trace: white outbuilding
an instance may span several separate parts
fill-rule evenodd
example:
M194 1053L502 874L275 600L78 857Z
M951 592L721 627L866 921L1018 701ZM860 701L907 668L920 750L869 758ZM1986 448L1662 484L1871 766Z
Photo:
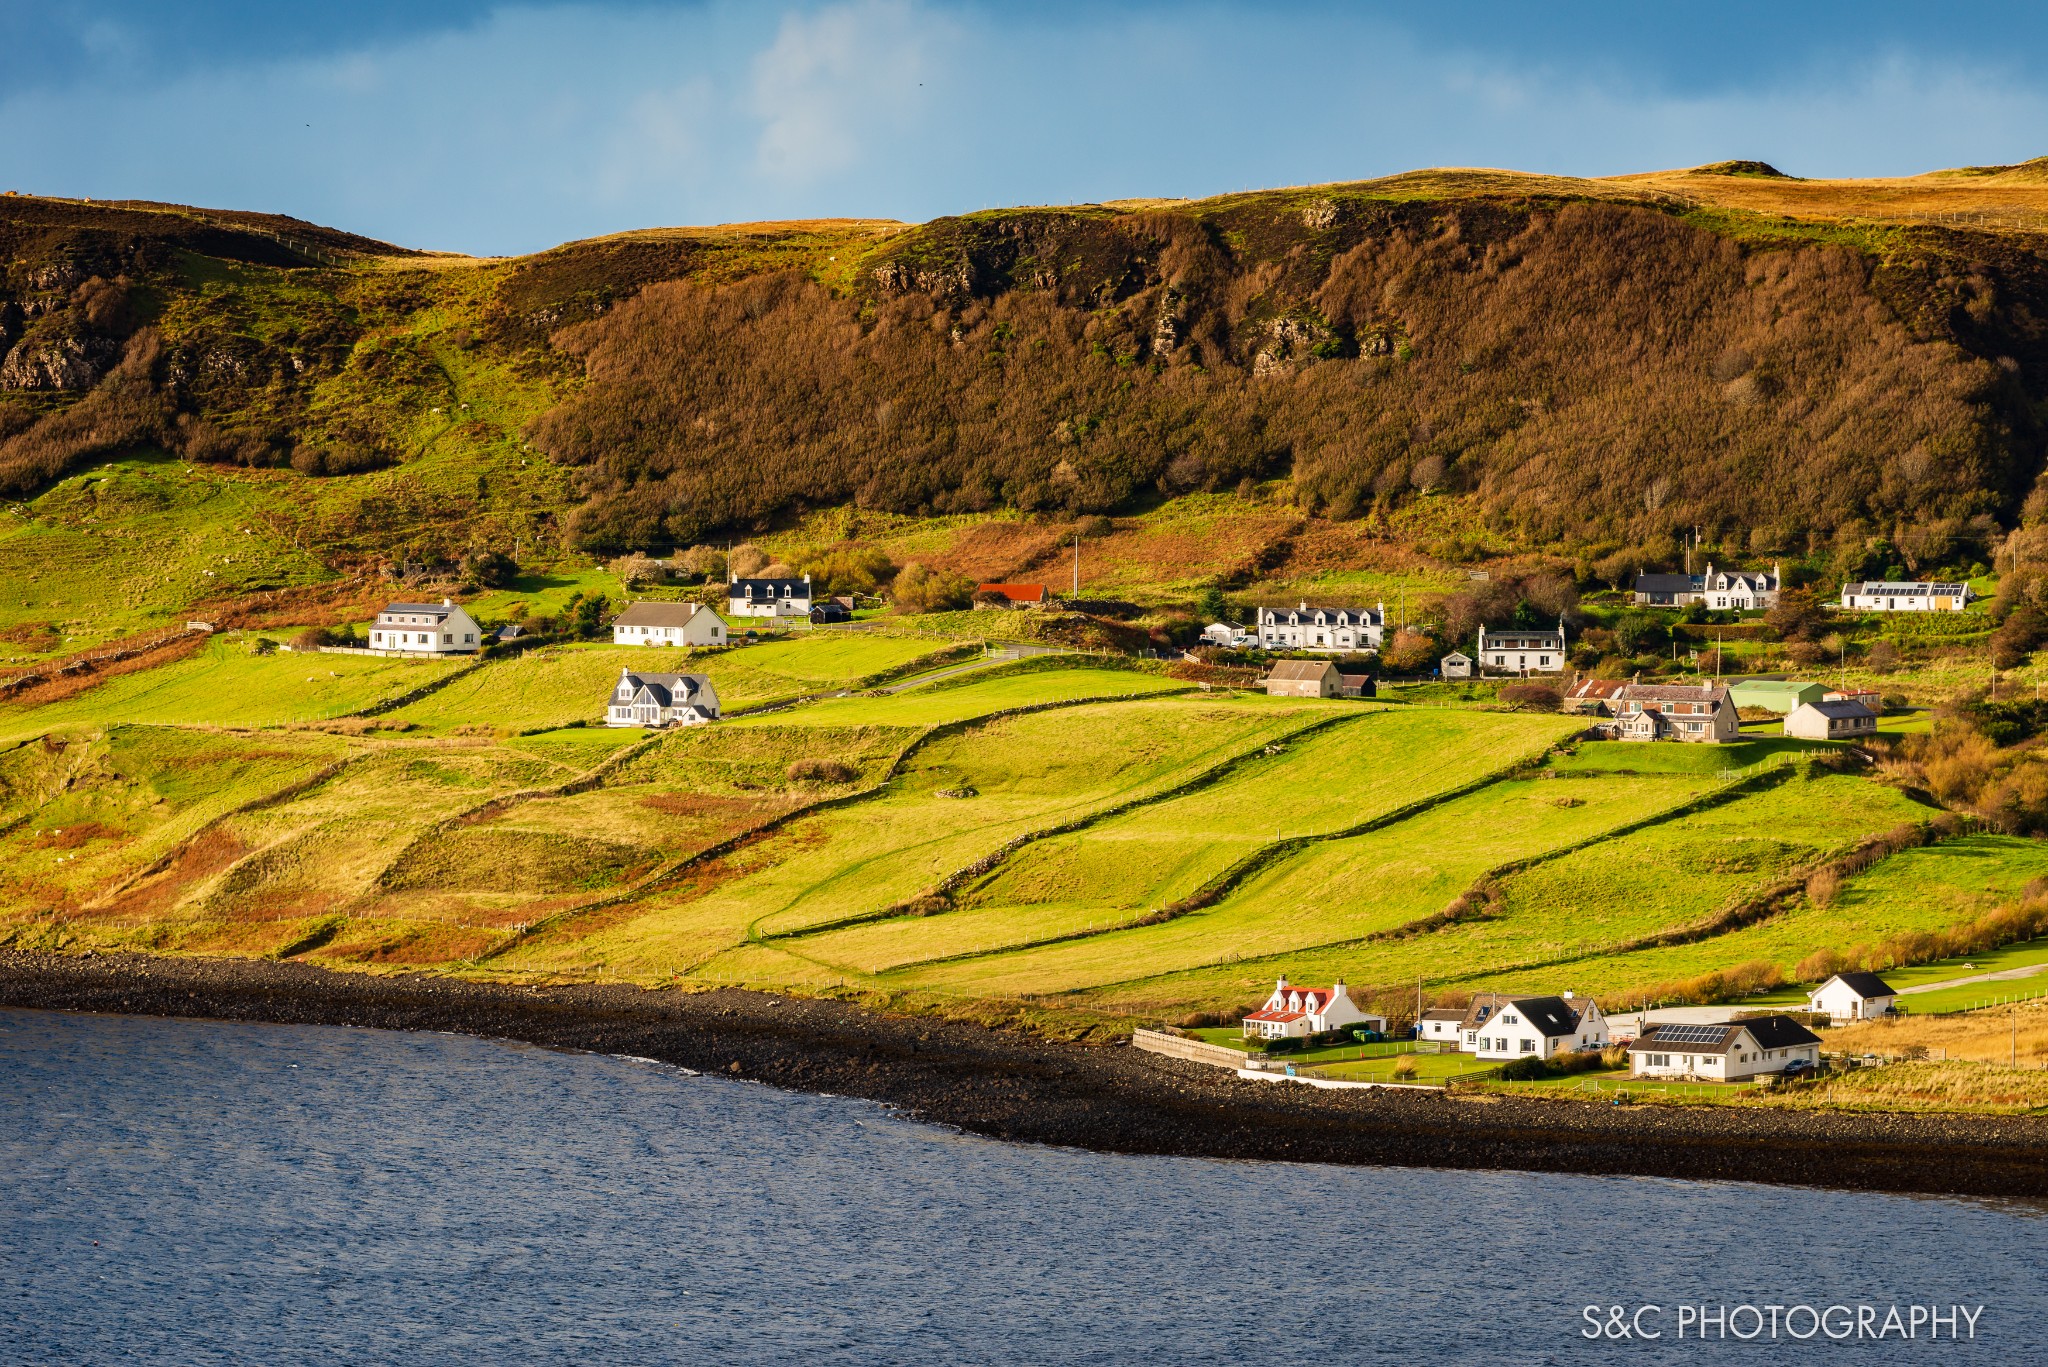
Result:
M1835 974L1809 993L1809 1011L1827 1016L1831 1024L1838 1026L1887 1015L1892 1011L1897 994L1881 977L1872 972L1852 971Z

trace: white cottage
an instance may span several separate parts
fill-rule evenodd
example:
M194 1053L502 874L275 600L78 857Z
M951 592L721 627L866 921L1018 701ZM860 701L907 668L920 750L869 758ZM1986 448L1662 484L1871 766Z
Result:
M1898 994L1876 973L1852 971L1835 974L1809 993L1809 1011L1827 1016L1831 1024L1837 1026L1888 1015L1893 1009Z
M728 589L729 615L782 618L800 617L808 619L813 605L810 577L807 573L800 578L768 579L731 579Z
M1479 632L1477 654L1481 668L1487 671L1525 674L1562 672L1566 667L1564 623L1561 617L1556 629L1542 628L1503 628L1492 631L1482 625Z
M631 605L613 621L614 643L620 645L711 647L726 645L727 637L724 621L714 610L695 603L641 601Z
M1259 608L1256 630L1258 645L1265 650L1296 650L1337 654L1378 650L1382 644L1384 628L1384 603L1370 609L1312 607L1304 601L1294 610Z
M370 649L379 653L414 655L440 655L474 653L481 648L482 634L478 625L465 610L444 598L440 604L392 603L379 613L369 632Z
M1209 624L1201 634L1205 644L1226 648L1242 648L1255 643L1255 639L1245 629L1234 624L1219 622Z
M1632 1076L1656 1078L1680 1078L1707 1081L1736 1081L1762 1074L1779 1073L1796 1064L1817 1065L1820 1038L1787 1016L1780 1015L1716 1024L1659 1024L1646 1031L1629 1045Z
M624 669L610 694L606 711L606 725L614 727L660 728L675 725L691 725L718 720L720 713L719 699L710 678L700 674L642 673Z
M1568 995L1506 999L1489 1012L1482 1025L1473 1032L1473 1047L1469 1050L1482 1060L1506 1061L1524 1057L1548 1058L1558 1054L1603 1048L1610 1042L1605 1020L1596 1002L1589 999L1582 1001Z
M1840 604L1844 609L1884 611L1963 611L1968 604L1972 591L1967 583L1930 581L1871 581L1844 584Z
M1242 1019L1244 1037L1266 1039L1309 1036L1363 1023L1384 1032L1386 1018L1365 1013L1352 1002L1341 980L1329 988L1310 988L1291 984L1282 976L1263 1007Z
M1424 1011L1418 1020L1416 1034L1418 1040L1448 1044L1456 1047L1460 1041L1460 1027L1465 1015L1464 1011L1454 1008L1432 1008Z
M1823 740L1860 740L1876 735L1878 717L1876 711L1861 701L1823 699L1818 702L1802 703L1787 716L1783 724L1784 735Z

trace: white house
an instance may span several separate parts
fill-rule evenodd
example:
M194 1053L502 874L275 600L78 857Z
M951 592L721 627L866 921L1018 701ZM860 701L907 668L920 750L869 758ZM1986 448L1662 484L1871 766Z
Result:
M1202 633L1202 639L1207 644L1227 648L1242 648L1256 643L1254 637L1243 628L1232 624L1219 622L1208 625Z
M1561 1053L1603 1048L1610 1042L1606 1025L1596 1001L1580 1001L1568 995L1508 999L1499 1003L1474 1033L1470 1051L1483 1060L1510 1060L1523 1057L1548 1058Z
M715 611L696 603L641 601L631 605L613 621L614 643L620 645L671 646L724 646L727 642L725 624Z
M1844 584L1840 604L1846 609L1889 611L1963 611L1970 599L1971 591L1968 583L1923 581L1872 581Z
M1876 712L1861 701L1825 700L1803 703L1788 715L1783 724L1784 734L1808 739L1829 740L1854 740L1875 735L1878 720Z
M688 725L718 720L720 714L719 701L711 680L702 674L641 673L624 669L610 694L606 711L606 725L614 727L659 728L674 725Z
M1564 624L1561 617L1556 629L1542 628L1523 629L1505 628L1491 632L1482 624L1479 633L1477 653L1482 670L1525 674L1536 673L1560 673L1566 668Z
M450 654L473 653L481 648L482 634L478 624L460 607L445 599L439 604L391 603L379 613L369 632L370 650L395 654Z
M1364 1023L1384 1032L1386 1018L1365 1013L1354 1004L1341 980L1329 988L1309 988L1291 984L1282 976L1263 1007L1242 1019L1243 1036L1265 1039L1308 1036Z
M1299 650L1330 653L1351 653L1378 650L1382 644L1384 629L1384 603L1372 609L1315 608L1303 601L1293 610L1259 608L1256 630L1259 647L1269 650Z
M1827 1016L1831 1024L1838 1026L1887 1015L1892 1011L1897 994L1876 973L1853 971L1834 975L1809 993L1809 1011Z
M811 578L807 574L798 579L731 579L728 591L729 614L734 616L808 618L812 608Z
M1759 571L1717 570L1709 560L1704 574L1639 574L1634 586L1634 599L1639 605L1680 606L1698 603L1717 610L1746 610L1769 609L1776 605L1781 585L1781 566L1774 566L1769 575Z
M1717 1024L1660 1024L1650 1028L1629 1045L1632 1076L1684 1078L1708 1081L1735 1081L1761 1074L1780 1073L1793 1064L1815 1065L1818 1061L1819 1037L1786 1016L1779 1015Z
M1417 1022L1416 1039L1424 1041L1431 1041L1457 1046L1460 1042L1460 1027L1466 1013L1462 1010L1454 1008L1431 1008L1423 1012Z

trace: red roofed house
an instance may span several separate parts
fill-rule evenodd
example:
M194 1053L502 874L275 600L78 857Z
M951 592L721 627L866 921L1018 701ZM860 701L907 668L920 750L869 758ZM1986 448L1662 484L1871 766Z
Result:
M1051 601L1051 595L1045 585L1033 583L983 583L976 586L975 595L977 601L986 597L1000 597L1007 600L1007 606L1016 607L1042 605Z
M1352 1002L1341 980L1329 988L1312 988L1292 985L1282 976L1264 1006L1242 1019L1244 1036L1263 1038L1298 1037L1323 1033L1359 1023L1371 1023L1376 1029L1385 1030L1385 1018L1366 1014Z

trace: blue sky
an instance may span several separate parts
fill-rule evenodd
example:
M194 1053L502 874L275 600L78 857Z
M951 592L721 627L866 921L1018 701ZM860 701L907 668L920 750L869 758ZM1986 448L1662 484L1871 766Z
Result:
M503 254L638 226L835 215L922 219L994 205L1207 194L1249 187L1357 179L1428 165L1484 165L1596 176L1751 156L1806 175L1883 175L2048 156L2048 6L1855 4L1582 4L970 3L942 0L822 0L818 3L473 3L469 0L360 0L347 4L239 0L0 0L0 187L40 193L156 199L287 213L415 246Z

